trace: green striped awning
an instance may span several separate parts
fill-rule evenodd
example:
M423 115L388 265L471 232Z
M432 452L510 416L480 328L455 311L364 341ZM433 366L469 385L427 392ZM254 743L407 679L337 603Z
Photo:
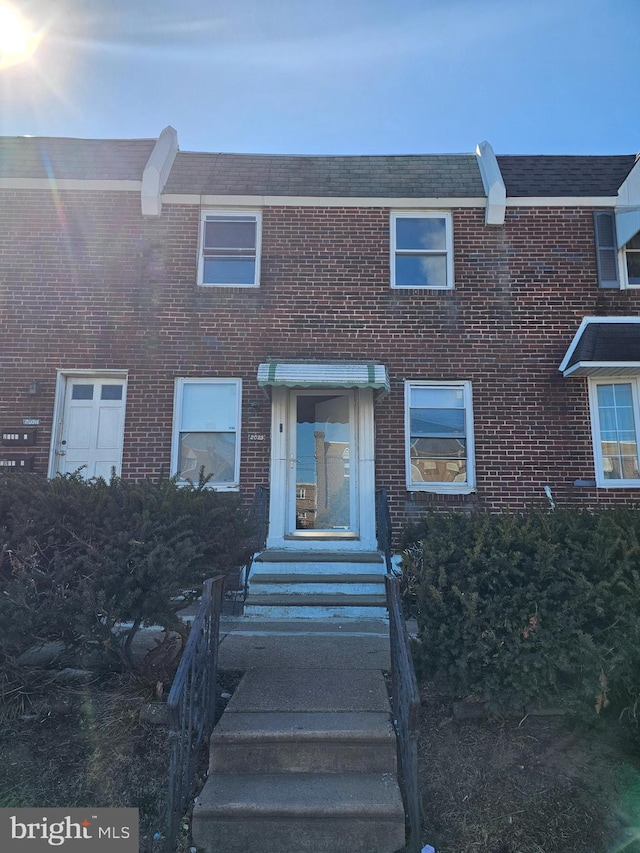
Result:
M298 363L273 361L259 365L257 378L259 386L279 386L307 388L371 388L388 392L390 388L387 372L385 366L370 362L358 363Z

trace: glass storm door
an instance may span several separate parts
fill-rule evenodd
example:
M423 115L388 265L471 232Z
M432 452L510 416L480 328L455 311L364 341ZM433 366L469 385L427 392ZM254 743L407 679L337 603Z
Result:
M353 536L357 533L356 486L356 473L354 469L357 458L354 446L354 396L347 392L293 392L291 396L289 475L289 535L306 536L320 535L330 537Z

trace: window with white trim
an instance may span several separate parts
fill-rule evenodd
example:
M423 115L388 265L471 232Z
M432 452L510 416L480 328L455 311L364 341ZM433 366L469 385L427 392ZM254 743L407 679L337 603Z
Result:
M405 382L405 421L407 489L442 493L469 493L475 489L473 422L471 382L444 382Z
M626 283L626 286L631 288L640 287L640 234L636 234L632 239L627 242L621 252L623 265L623 279Z
M201 285L212 286L255 287L259 286L261 235L261 216L260 212L239 211L209 210L202 212L201 246L198 281Z
M601 487L640 487L639 435L640 417L640 377L626 378L590 379L589 384L593 441L597 485Z
M176 379L173 429L172 472L178 476L178 482L198 482L202 469L206 477L210 475L209 485L219 490L232 490L239 488L241 401L241 380L227 379L189 379Z
M391 286L397 288L453 289L452 214L444 212L393 212L391 216Z

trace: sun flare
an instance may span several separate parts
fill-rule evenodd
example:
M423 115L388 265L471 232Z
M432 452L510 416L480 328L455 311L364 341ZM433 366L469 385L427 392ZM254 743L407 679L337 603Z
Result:
M36 31L30 21L23 17L20 12L8 3L0 2L0 70L28 61L33 55L37 49L42 37L42 33Z

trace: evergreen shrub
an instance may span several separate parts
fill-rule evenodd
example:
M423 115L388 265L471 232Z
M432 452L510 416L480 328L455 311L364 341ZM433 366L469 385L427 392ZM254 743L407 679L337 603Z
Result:
M176 612L200 593L204 578L237 569L247 559L250 528L239 494L219 493L207 488L205 479L197 485L177 486L173 480L130 481L119 478L85 480L77 473L49 480L27 474L0 478L0 652L9 657L40 641L61 640L71 646L90 646L116 658L127 668L132 668L131 643L140 626L159 625L168 630L182 628ZM128 630L115 630L121 623L132 623Z
M435 680L443 689L460 697L479 697L494 706L553 705L599 713L606 707L635 712L640 694L640 511L632 507L590 512L571 509L499 515L431 514L405 530L403 539L404 595L406 610L419 621L415 655L419 676Z

